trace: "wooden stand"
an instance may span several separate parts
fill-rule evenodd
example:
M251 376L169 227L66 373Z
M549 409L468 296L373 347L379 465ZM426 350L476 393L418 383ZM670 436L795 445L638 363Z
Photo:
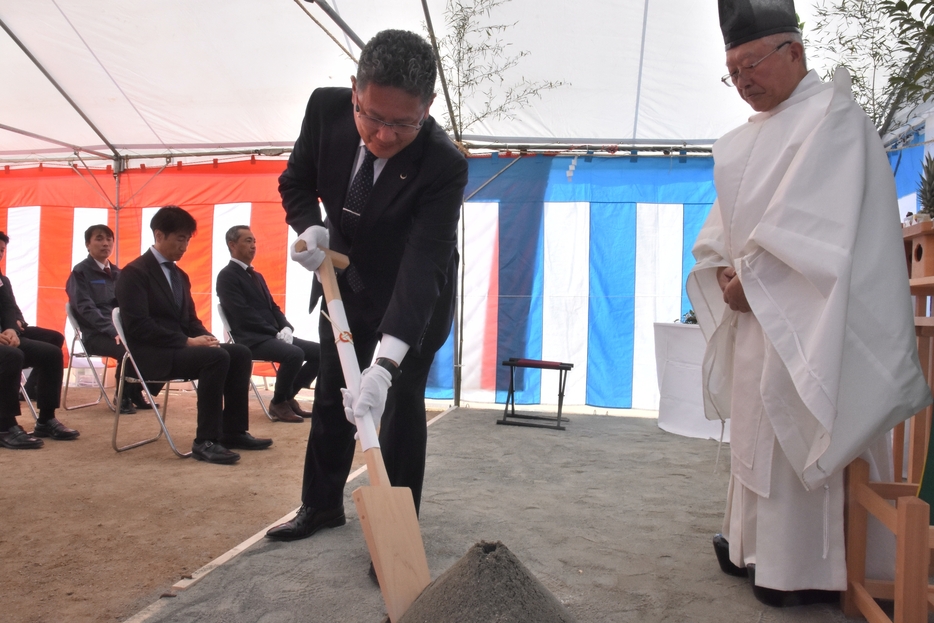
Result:
M569 363L513 358L501 363L510 368L510 381L503 418L495 423L502 425L509 425L548 428L559 430L566 430L560 423L570 421L561 416L567 373L574 365ZM551 369L559 371L558 407L556 417L525 414L516 414L515 409L515 368ZM524 421L512 421L507 418L523 420L534 420L551 422L554 424L546 424Z

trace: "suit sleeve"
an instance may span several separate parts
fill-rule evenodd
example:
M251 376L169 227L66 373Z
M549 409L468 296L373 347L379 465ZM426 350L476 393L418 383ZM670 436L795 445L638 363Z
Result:
M218 274L216 286L217 294L231 327L231 331L235 337L239 333L251 332L275 337L279 329L270 325L252 306L247 303L247 294L240 285L235 275L225 269Z
M185 284L185 292L188 302L189 318L188 322L189 334L190 337L196 337L206 335L213 335L203 324L197 314L195 302L191 296L191 284L189 276L183 271L180 272Z
M76 267L70 275L66 283L66 290L73 312L88 326L92 327L96 331L114 338L117 334L111 318L104 315L97 306L91 294L91 287L88 273Z
M429 187L422 193L411 231L406 244L390 302L379 328L379 332L391 335L418 349L441 294L446 285L450 263L454 260L457 242L457 228L464 191L468 178L468 168L466 160L458 154Z
M315 90L309 99L300 134L290 155L286 169L279 178L279 190L286 215L286 223L299 233L314 225L323 225L318 202L318 189L316 153L314 144L315 130L319 124L316 113L319 91Z
M278 330L281 330L286 327L294 330L294 328L288 321L272 295L270 290L271 311L276 320L278 326ZM267 290L269 290L268 285L265 281L265 278L261 277Z
M21 332L16 321L22 318L22 314L17 305L14 297L9 279L4 276L0 282L0 314L0 330L13 329L18 336Z
M116 284L116 294L125 330L131 342L137 341L149 345L170 348L184 348L187 344L188 336L180 331L174 331L160 325L152 318L150 311L150 290L155 291L155 287L150 287L148 276L138 267L131 264L124 267Z

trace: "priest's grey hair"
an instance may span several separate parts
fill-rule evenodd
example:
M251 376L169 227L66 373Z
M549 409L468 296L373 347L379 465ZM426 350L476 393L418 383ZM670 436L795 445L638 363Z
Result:
M775 47L787 41L792 41L801 44L804 51L802 54L802 64L805 70L807 70L806 52L801 34L799 33L778 33L761 38L761 40L769 44L770 46Z

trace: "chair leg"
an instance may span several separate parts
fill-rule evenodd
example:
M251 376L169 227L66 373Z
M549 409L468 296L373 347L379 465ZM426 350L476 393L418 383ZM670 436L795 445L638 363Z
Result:
M98 374L96 368L87 353L83 354L93 374L100 391L99 397L95 401L77 405L68 406L67 400L73 361L75 356L74 351L74 342L73 340L71 353L69 357L69 363L63 384L62 405L64 409L68 411L99 404L102 398L111 411L116 411L115 407L111 402L106 392L105 386L108 358L101 358L104 368L104 376L103 381Z
M268 407L266 403L260 394L257 387L251 376L250 382L251 386L256 397L261 407L267 418L271 421L276 421L270 413Z
M861 486L868 486L869 478L869 464L861 459L855 459L846 469L845 475L846 483L846 547L847 589L843 596L843 613L849 618L860 617L856 586L865 585L866 544L868 513L866 509L859 501L859 490Z
M25 387L25 381L26 383L25 375L21 373L21 384L20 389L24 397L24 401L27 405L34 419L34 421L38 422L38 415L36 410L33 404L31 399L27 393Z
M928 623L927 611L928 571L930 551L928 543L929 535L930 508L928 504L918 498L907 497L897 500L897 526L894 616L893 623Z

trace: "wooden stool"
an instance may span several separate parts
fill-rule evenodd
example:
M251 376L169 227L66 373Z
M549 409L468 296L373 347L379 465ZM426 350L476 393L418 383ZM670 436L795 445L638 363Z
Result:
M573 364L568 363L525 359L511 358L501 364L510 368L510 381L503 418L497 421L497 425L510 425L549 428L559 430L566 430L560 423L570 421L561 416L565 388L568 371L573 368ZM516 414L515 409L515 368L549 369L559 371L558 405L556 417L525 414ZM521 420L535 420L551 422L554 424L545 424L525 421ZM519 419L521 421L512 421L507 418Z

